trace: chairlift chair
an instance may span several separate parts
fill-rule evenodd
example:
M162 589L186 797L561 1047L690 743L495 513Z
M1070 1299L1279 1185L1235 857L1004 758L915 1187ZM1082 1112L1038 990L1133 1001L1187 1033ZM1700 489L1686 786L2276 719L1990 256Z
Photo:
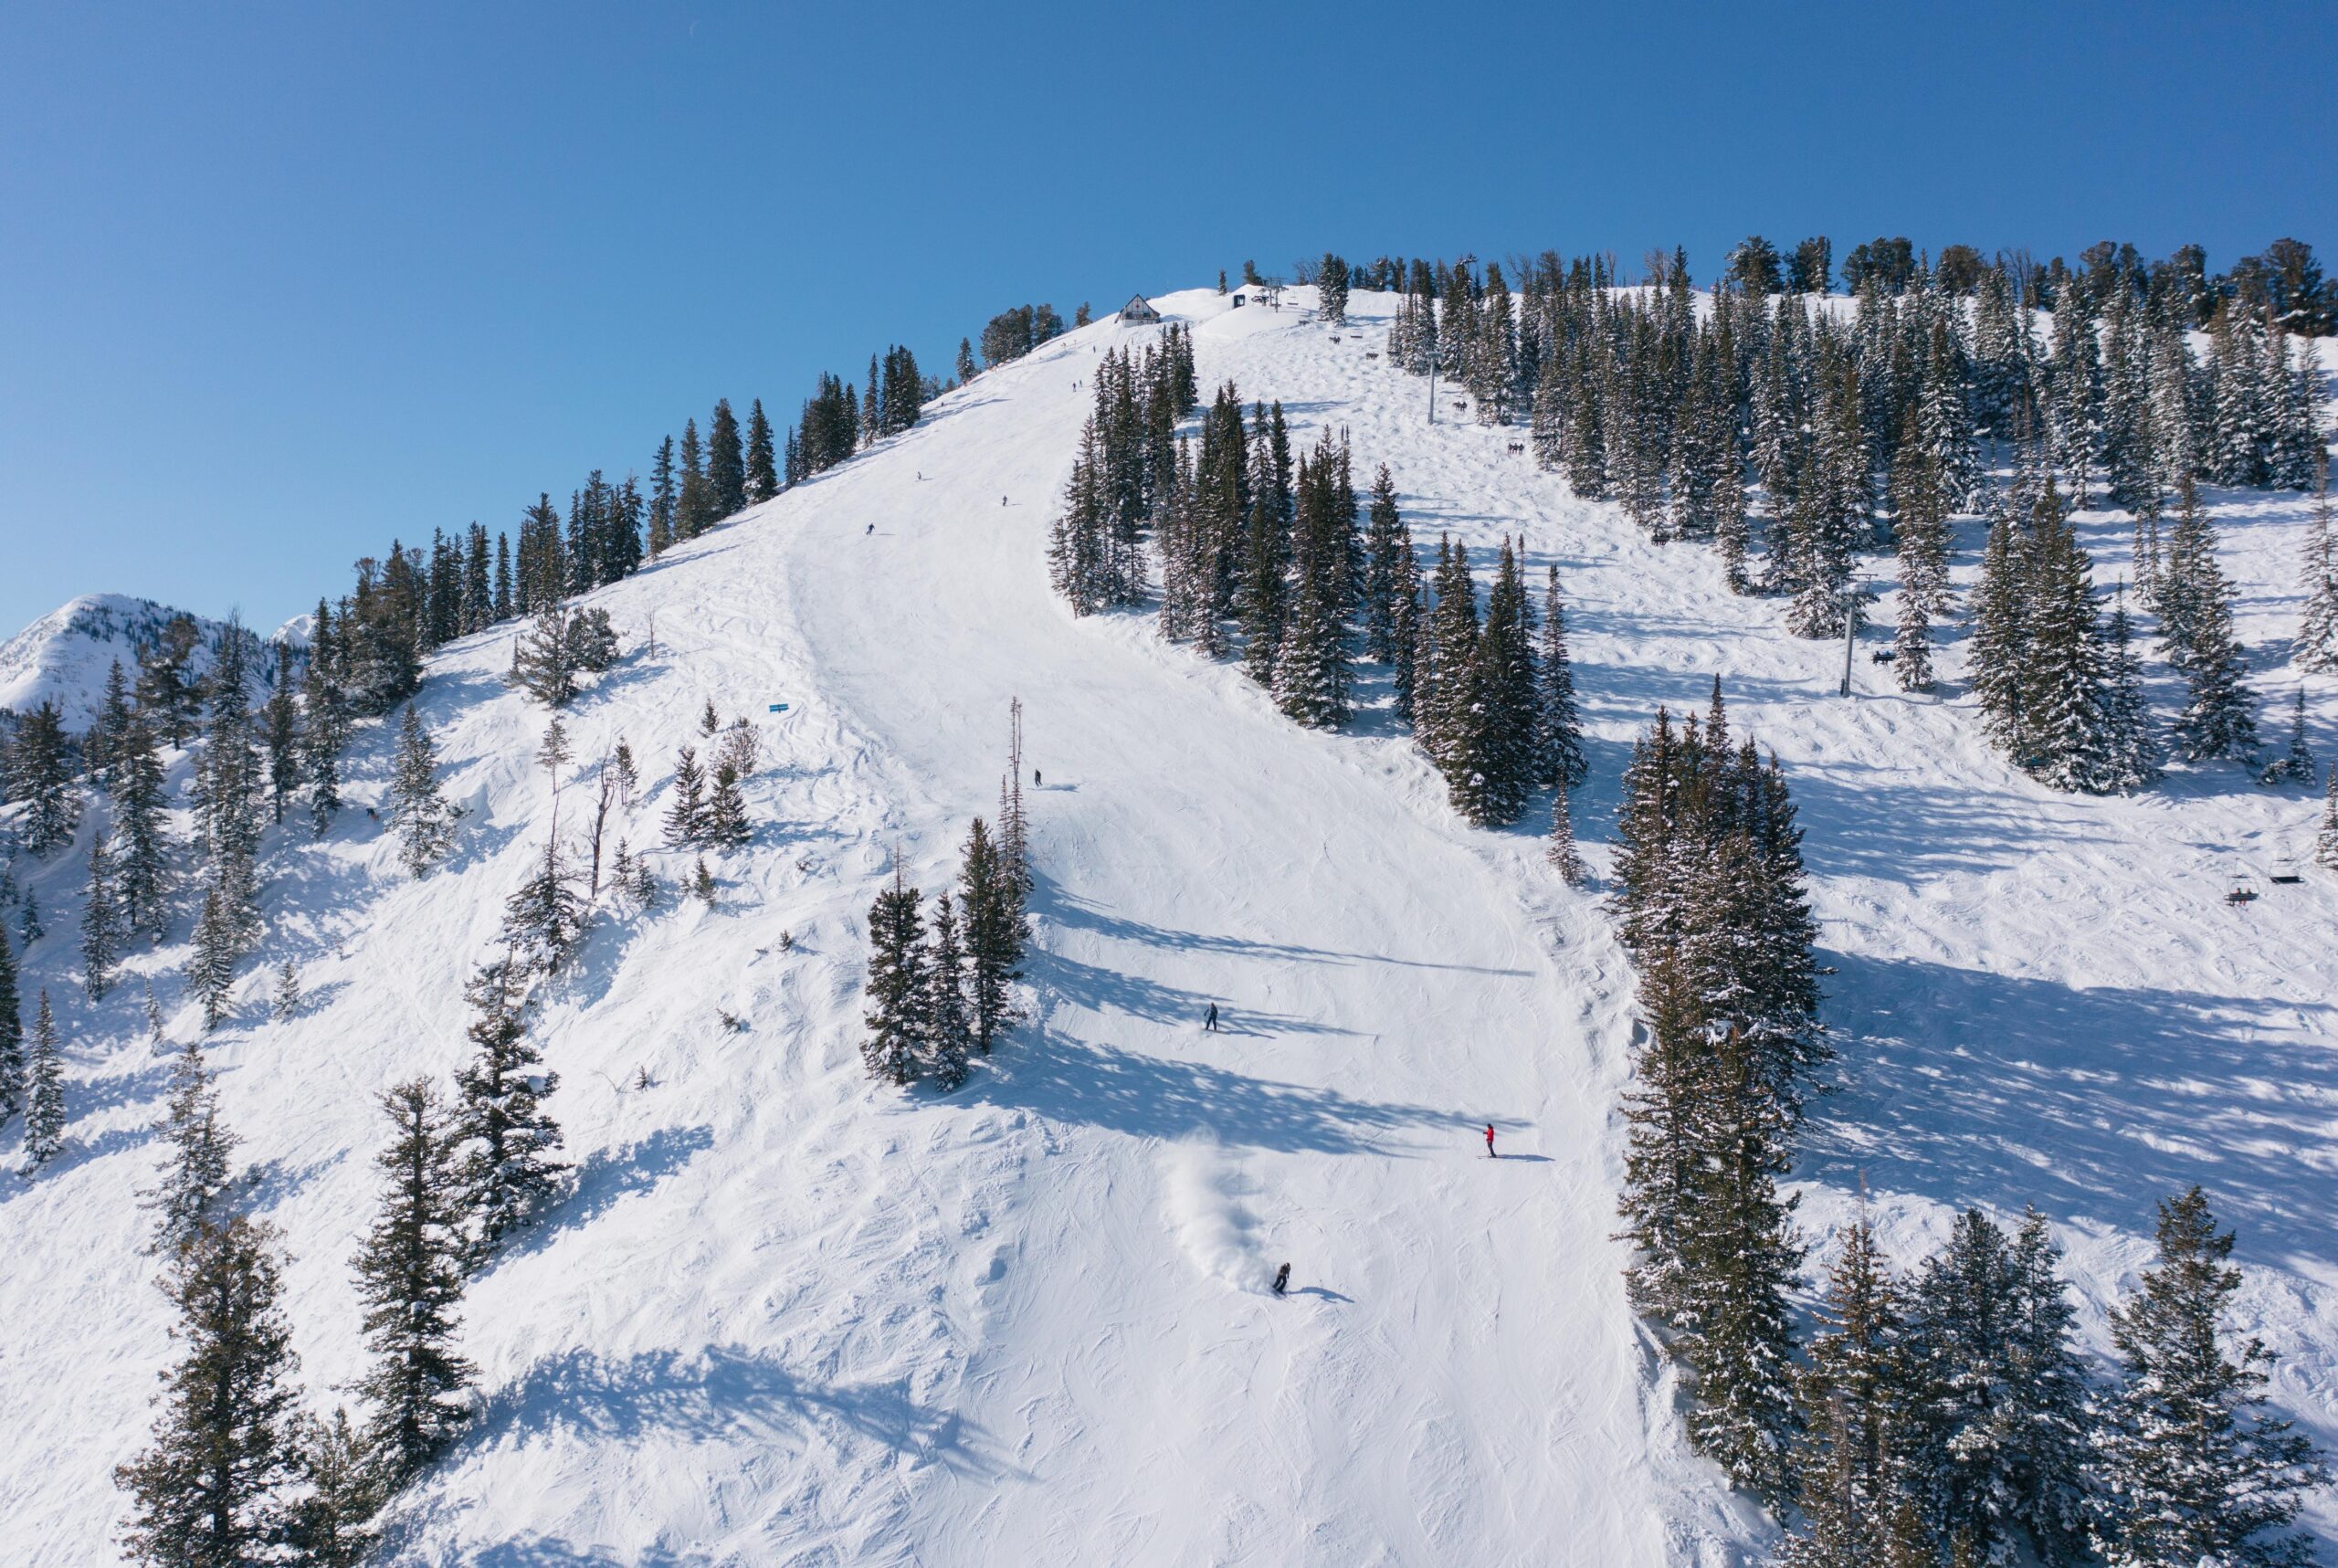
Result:
M2301 883L2302 879L2301 872L2296 860L2291 857L2285 855L2275 859L2270 868L2269 879L2271 883L2283 885Z
M2231 886L2224 899L2230 905L2239 906L2257 900L2259 895L2251 878L2245 872L2235 873Z

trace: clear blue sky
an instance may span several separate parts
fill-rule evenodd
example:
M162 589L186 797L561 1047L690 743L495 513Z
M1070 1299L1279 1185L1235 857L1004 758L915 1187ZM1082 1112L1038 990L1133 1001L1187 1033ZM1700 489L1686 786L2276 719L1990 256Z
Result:
M1028 300L1071 306L1204 282L1250 256L1272 271L1331 247L1351 256L1686 247L1701 279L1743 235L1910 237L2066 254L2109 237L2157 255L2197 240L2216 268L2283 234L2338 247L2332 102L2338 5L2046 4L2019 5L1033 6L598 5L12 5L0 10L0 634L82 591L129 591L266 626L345 586L353 557L476 520L508 528L540 489L563 499L589 468L644 468L658 437L724 395L789 418L819 368L859 380L871 350L902 340L934 369L994 310Z

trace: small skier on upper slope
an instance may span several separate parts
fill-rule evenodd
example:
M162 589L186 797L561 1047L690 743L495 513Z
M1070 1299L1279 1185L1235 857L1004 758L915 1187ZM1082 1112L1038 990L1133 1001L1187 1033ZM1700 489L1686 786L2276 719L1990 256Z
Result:
M1498 1157L1495 1147L1495 1126L1490 1122L1486 1125L1483 1134L1489 1157Z

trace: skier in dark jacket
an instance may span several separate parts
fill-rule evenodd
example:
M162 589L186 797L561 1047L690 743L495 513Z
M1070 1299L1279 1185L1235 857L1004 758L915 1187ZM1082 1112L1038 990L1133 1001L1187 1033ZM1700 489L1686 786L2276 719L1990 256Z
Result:
M1216 1005L1213 1002L1207 1005L1205 1021L1205 1032L1217 1032L1219 1016Z
M1290 1263L1285 1262L1279 1268L1272 1283L1273 1292L1279 1296L1286 1294L1290 1272Z

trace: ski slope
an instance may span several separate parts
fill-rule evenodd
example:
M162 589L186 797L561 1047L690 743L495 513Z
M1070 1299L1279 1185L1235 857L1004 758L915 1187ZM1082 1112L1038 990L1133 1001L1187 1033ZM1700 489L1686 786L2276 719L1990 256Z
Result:
M942 399L920 426L600 592L629 653L570 714L576 773L556 794L532 758L543 715L502 686L509 627L436 658L422 698L453 797L472 805L449 865L413 884L363 813L387 773L386 731L360 734L347 811L321 843L289 827L269 840L269 963L295 957L311 1005L269 1023L261 965L213 1055L264 1213L283 1229L303 1376L321 1401L363 1365L347 1265L372 1212L378 1089L465 1058L460 984L554 821L573 837L603 746L627 736L647 787L612 836L654 845L674 757L708 700L764 730L751 847L718 860L719 900L600 921L540 1020L577 1192L472 1289L464 1343L481 1371L479 1426L396 1510L386 1561L415 1563L1733 1563L1760 1556L1771 1529L1682 1446L1669 1377L1625 1309L1612 1230L1630 980L1590 891L1556 884L1535 834L1467 829L1406 740L1379 717L1336 736L1292 727L1239 672L1158 642L1148 616L1071 617L1048 590L1042 551L1102 350L1151 333L1106 320ZM1854 700L1834 696L1841 649L1785 637L1776 602L1729 598L1703 552L1647 544L1614 507L1583 503L1507 445L1375 358L1392 300L1357 295L1349 331L1194 291L1155 301L1195 325L1200 384L1283 401L1298 446L1347 426L1361 471L1388 461L1419 542L1451 531L1482 567L1505 532L1561 572L1592 741L1577 827L1600 867L1626 748L1659 703L1699 706L1719 673L1737 724L1779 752L1802 810L1844 1091L1825 1104L1799 1184L1814 1239L1867 1203L1895 1252L1920 1256L1960 1204L2039 1205L2057 1224L2098 1347L2103 1307L2146 1258L2153 1199L2198 1179L2241 1235L2247 1324L2285 1355L2274 1394L2325 1443L2338 1443L2332 879L2265 888L2265 861L2309 837L2316 803L2213 770L2131 802L2057 798L2005 767L1979 741L1952 643L1942 695L1902 698L1861 657ZM152 968L175 1039L195 1029L167 947L93 1007L71 981L79 852L32 876L51 932L26 956L68 1038L68 1153L37 1183L0 1182L1 1561L103 1562L121 1507L106 1474L140 1447L167 1326L137 1209L169 1067L145 1039L138 976ZM994 810L1012 696L1024 700L1037 868L1034 1022L948 1100L872 1088L858 1059L862 914L893 858L930 891L952 875L967 818ZM2269 669L2293 622L2299 499L2215 496L2247 639ZM2317 752L2338 752L2338 682L2308 684ZM2123 522L2088 519L2101 579L2123 559ZM2241 862L2269 896L2238 910L2221 898Z

